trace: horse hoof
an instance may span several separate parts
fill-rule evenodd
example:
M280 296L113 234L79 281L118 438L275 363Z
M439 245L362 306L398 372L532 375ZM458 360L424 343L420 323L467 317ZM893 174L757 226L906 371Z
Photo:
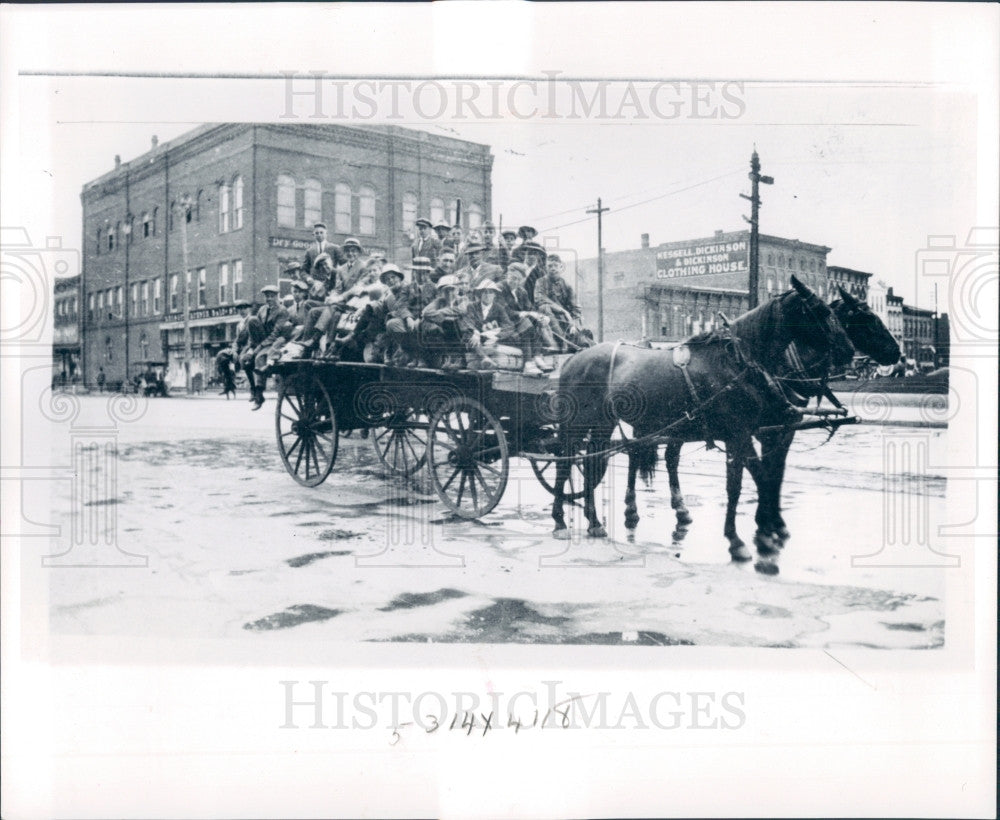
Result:
M693 521L692 517L687 510L676 511L676 518L678 525L683 526L690 525Z
M604 526L598 525L599 526L590 527L588 530L588 536L595 538L606 538L607 534L606 530Z
M766 555L772 555L778 552L780 546L773 536L763 532L759 531L755 534L754 543L759 554Z
M570 540L570 533L567 527L563 527L561 528L556 528L552 534L554 539L561 540Z
M754 565L755 570L760 574L769 575L777 575L779 572L778 564L772 561L758 560Z
M729 547L729 550L733 561L740 562L747 562L751 560L753 556L748 548L741 542L738 544L734 544Z

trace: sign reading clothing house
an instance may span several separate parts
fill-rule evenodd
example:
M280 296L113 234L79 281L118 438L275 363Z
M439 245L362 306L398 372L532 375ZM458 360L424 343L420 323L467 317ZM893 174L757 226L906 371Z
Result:
M749 271L749 245L747 239L736 239L732 241L695 240L689 243L672 243L657 250L656 257L656 275L658 279L670 279L717 274L729 274Z

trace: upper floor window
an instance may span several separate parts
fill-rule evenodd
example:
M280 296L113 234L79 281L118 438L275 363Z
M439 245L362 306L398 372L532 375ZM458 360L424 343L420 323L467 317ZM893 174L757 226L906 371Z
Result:
M96 255L100 255L102 250L102 232L101 228L97 228L96 235Z
M178 295L179 283L179 277L176 273L169 276L169 305L171 313L179 310L179 299Z
M334 197L334 229L335 233L348 234L352 232L352 191L349 185L345 183L339 183L335 186Z
M277 179L277 224L282 227L295 227L295 181L292 177L285 175L279 175Z
M116 286L114 291L115 311L119 317L122 317L124 309L123 302L123 286Z
M470 203L468 210L467 222L469 230L475 230L481 228L483 221L483 211L482 206L477 203Z
M230 187L226 184L221 184L218 192L219 200L219 233L225 233L230 230Z
M140 358L143 360L149 360L149 344L147 335L145 331L140 334L139 342Z
M115 247L117 235L117 228L111 228L109 227L107 235L107 246L109 251L113 251Z
M242 229L243 225L243 201L244 185L242 177L238 176L235 181L233 187L233 229L236 230Z
M141 315L148 315L150 306L149 302L150 290L148 280L141 283Z
M133 282L130 286L130 315L137 317L139 308L138 305L138 284Z
M304 193L304 225L311 226L317 222L322 221L322 188L321 184L318 180L310 178L305 180Z
M233 263L233 297L234 301L239 300L242 296L243 270L242 260L235 260Z
M229 273L229 266L228 262L222 262L219 266L219 293L218 300L219 304L223 304L227 302L227 293Z
M430 203L430 221L435 224L445 221L445 212L444 201L440 198L434 197Z
M362 186L359 191L359 232L363 235L374 235L376 231L376 195L373 188L366 186Z
M156 314L160 314L162 307L162 279L158 278L154 280L153 297L153 312Z
M402 198L402 231L409 231L414 227L417 216L418 203L416 195L411 192L405 192Z
M198 279L197 302L198 307L206 307L207 303L207 273L206 268L203 267L198 269Z
M92 322L94 318L95 304L95 294L91 293L88 297L88 319Z
M143 212L142 217L142 222L143 238L148 237L152 235L152 215L148 212Z

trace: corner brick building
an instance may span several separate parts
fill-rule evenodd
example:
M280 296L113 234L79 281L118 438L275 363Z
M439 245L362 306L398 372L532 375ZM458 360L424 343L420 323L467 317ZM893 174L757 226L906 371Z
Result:
M487 145L391 126L240 124L205 125L162 145L154 137L150 151L127 163L116 159L114 169L83 186L83 268L80 290L80 352L84 382L92 385L101 366L112 386L136 375L141 361L167 361L169 382L183 384L183 317L185 280L189 289L194 374L210 375L214 354L233 339L238 318L233 302L241 298L256 299L263 284L279 284L286 265L302 258L316 220L325 222L334 243L355 235L367 249L384 251L389 259L407 265L413 221L420 215L453 223L459 200L466 229L477 228L491 213L493 155ZM185 232L188 249L187 276L182 259L182 239Z

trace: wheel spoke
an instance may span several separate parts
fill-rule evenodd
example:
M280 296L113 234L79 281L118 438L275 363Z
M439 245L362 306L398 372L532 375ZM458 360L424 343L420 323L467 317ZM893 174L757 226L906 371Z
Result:
M464 468L460 468L461 476L458 488L458 493L456 501L456 506L461 506L461 501L463 496L466 478L466 472Z
M318 438L313 438L313 445L314 449L321 457L325 463L328 459L326 451L320 443ZM320 472L319 464L317 462L317 472Z
M305 439L300 437L297 441L300 445L294 469L294 474L299 474L302 459L306 449L306 444Z
M452 473L448 480L442 487L442 491L447 491L448 488L452 483L457 475L462 471L462 467L456 467Z
M482 469L486 470L497 476L501 476L501 471L486 463L482 462L478 462L477 466L477 470Z
M283 412L280 412L281 417L293 423L298 422L299 418L290 416Z
M477 510L479 509L478 492L476 488L475 477L471 472L468 473L469 481L469 486L472 498L473 508Z
M420 462L420 456L416 451L411 442L409 436L407 436L403 439L406 446L410 451L413 456L415 464Z

